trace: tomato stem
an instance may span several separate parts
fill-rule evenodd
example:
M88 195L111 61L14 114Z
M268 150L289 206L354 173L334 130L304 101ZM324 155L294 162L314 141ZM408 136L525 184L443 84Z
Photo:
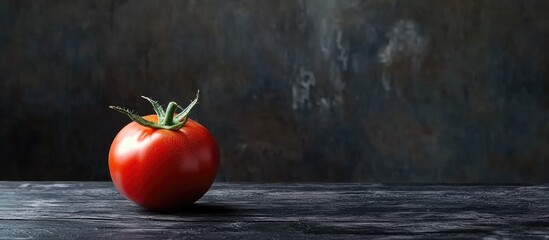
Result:
M199 91L197 91L196 98L184 109L180 107L177 103L172 101L168 105L166 110L162 109L161 105L157 102L148 97L142 96L142 97L150 102L154 110L158 117L158 122L156 123L147 120L129 110L116 106L108 106L112 109L127 115L130 119L143 126L152 128L157 129L178 130L186 124L188 120L188 116L193 107L198 103ZM183 111L176 115L175 112L179 107Z
M161 123L163 125L167 125L165 126L172 125L173 125L173 121L175 110L177 109L178 105L178 104L172 101L172 102L169 103L165 113L163 121ZM160 122L160 120L158 121Z

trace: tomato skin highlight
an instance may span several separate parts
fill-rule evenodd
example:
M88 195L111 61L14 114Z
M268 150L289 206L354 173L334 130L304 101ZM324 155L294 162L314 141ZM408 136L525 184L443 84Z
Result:
M193 204L205 194L214 182L219 166L219 148L214 138L207 129L192 119L188 119L187 123L179 130L155 129L143 126L135 122L131 122L122 129L114 139L109 152L109 168L111 177L116 188L128 199L145 208L152 210L177 210ZM154 122L158 121L157 115L149 115L142 118Z

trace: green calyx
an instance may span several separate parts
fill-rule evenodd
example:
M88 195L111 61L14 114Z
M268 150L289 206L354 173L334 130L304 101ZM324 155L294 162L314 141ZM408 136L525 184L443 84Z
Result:
M108 106L112 109L127 115L130 119L143 126L152 128L157 129L178 130L186 124L188 120L188 116L192 108L198 103L199 91L197 91L196 98L184 109L175 102L170 102L165 111L162 107L158 102L147 97L143 96L142 97L150 102L154 110L158 117L158 123L153 122L145 119L129 110L121 107L115 106ZM178 108L182 110L180 113L176 114L175 113Z

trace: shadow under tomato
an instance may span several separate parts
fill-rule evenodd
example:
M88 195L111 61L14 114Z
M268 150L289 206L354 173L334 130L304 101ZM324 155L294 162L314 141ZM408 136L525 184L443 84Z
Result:
M239 209L233 206L229 206L217 204L200 203L196 203L190 206L178 209L172 210L160 210L162 211L143 209L145 208L140 208L140 212L141 211L145 213L150 213L164 215L184 216L195 215L205 215L203 216L212 215L232 215L241 213L244 209Z

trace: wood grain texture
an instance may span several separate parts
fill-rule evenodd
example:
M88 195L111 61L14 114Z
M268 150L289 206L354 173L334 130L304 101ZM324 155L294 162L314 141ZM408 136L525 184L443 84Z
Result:
M549 185L525 186L462 186L432 185L324 184L217 184L197 203L186 211L174 213L158 213L145 211L126 200L116 191L110 182L0 182L0 239L96 239L100 238L119 239L303 239L381 239L426 238L432 239L465 238L543 238L549 235Z

